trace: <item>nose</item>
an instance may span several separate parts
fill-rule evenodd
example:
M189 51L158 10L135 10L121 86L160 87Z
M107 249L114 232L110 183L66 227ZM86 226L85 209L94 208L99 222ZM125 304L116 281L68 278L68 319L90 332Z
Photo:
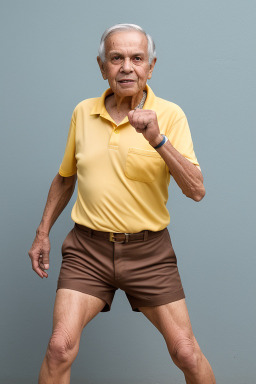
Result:
M132 63L130 59L131 58L125 58L123 62L123 64L121 68L122 72L129 73L133 71L133 68Z

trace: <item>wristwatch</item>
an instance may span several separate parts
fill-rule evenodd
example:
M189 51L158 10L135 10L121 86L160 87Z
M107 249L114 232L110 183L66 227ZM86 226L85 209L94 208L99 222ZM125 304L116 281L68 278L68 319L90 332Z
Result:
M163 140L156 146L152 148L157 149L159 148L167 142L168 140L167 136L163 134L160 135L163 137Z

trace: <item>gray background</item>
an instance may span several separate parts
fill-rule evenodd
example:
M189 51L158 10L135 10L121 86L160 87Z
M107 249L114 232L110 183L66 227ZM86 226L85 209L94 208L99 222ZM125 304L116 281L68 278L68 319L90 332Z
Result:
M101 78L96 61L97 49L102 32L114 23L125 22L139 24L155 38L158 61L149 84L157 95L179 104L187 115L197 155L205 178L206 197L198 204L182 195L175 183L171 182L168 206L171 217L170 231L178 260L194 332L203 351L211 363L219 384L251 384L255 382L255 252L253 246L255 235L255 129L253 125L255 109L255 1L157 1L153 3L144 0L123 2L112 0L104 2L40 0L1 1L1 180L1 334L0 383L36 383L38 374L51 332L52 316L57 278L61 262L61 243L72 226L70 212L75 200L75 195L54 226L50 236L52 245L49 278L42 280L33 272L27 253L33 241L36 229L40 221L50 184L58 170L64 151L72 111L78 102L86 98L100 96L108 85ZM124 293L118 290L110 313L100 313L84 330L78 356L72 368L71 383L110 384L173 384L184 383L183 376L171 361L163 338L142 314L132 312Z

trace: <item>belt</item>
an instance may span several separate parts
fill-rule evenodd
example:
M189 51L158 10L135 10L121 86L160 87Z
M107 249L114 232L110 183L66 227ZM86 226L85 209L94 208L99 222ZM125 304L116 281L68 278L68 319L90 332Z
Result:
M107 239L108 241L118 243L124 243L141 241L145 241L148 239L156 237L161 235L161 234L165 229L158 231L154 231L144 230L140 232L136 233L132 233L106 232L94 230L80 224L75 223L75 228L77 228L81 230L91 237L95 237Z

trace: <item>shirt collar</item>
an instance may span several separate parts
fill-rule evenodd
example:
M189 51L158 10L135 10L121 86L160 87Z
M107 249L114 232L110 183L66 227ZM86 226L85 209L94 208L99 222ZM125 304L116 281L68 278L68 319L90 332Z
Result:
M96 98L96 99L95 103L91 111L90 115L97 115L97 114L109 120L112 120L109 115L105 107L105 98L113 92L111 88L109 88L100 96L102 97ZM154 102L155 100L155 96L151 88L146 84L147 97L143 107L143 109L153 109ZM126 116L122 123L124 123L128 121L128 117Z

